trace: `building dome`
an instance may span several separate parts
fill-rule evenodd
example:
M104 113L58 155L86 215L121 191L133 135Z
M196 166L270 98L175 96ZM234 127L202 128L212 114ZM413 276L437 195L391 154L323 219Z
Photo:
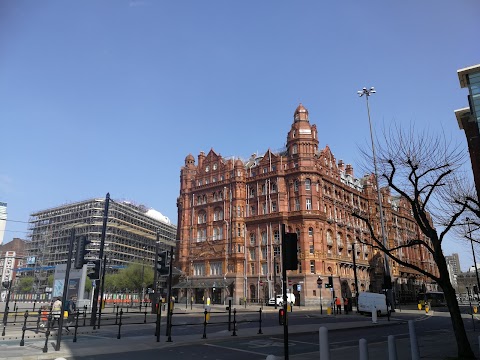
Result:
M294 118L295 122L300 121L308 121L308 110L300 103L296 109L294 114Z
M239 159L238 158L235 162L235 168L239 168L237 167L243 168L243 162Z

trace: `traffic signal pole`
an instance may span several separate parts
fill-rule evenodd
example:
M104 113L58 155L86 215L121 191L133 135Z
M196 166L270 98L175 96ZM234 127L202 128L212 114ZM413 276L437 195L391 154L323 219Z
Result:
M167 317L167 342L171 342L171 325L170 327L171 321L172 309L171 305L172 301L172 289L173 267L173 250L175 249L171 245L169 257L170 259L169 269L168 286L168 303L167 310L168 308Z
M106 270L106 266L107 260L106 255L104 255L102 267L101 280L101 285L100 298L103 302L104 291L104 287ZM100 329L101 320L102 310L102 301L99 308L98 325L98 329Z
M158 261L159 243L159 232L157 229L156 236L156 248L155 252L154 281L153 288L154 292L153 297L154 301L152 303L152 313L157 313L157 306L159 307L160 306L159 301L158 280L158 274L157 265Z
M64 307L66 303L69 282L69 278L72 262L72 251L74 243L75 235L75 228L71 228L71 233L67 260L65 277L64 281L64 285L62 299L62 307L60 310L60 316L58 326L58 331L55 349L56 351L60 351L60 346L62 334L64 317Z
M288 324L287 317L288 319L287 310L287 287L286 264L286 237L285 224L282 224L282 275L283 307L284 319L283 323L284 331L284 359L287 360L289 359L288 332ZM275 301L276 303L276 298Z
M110 196L109 192L106 195L104 211L103 216L103 222L100 247L99 259L103 259L107 224L108 219L108 215ZM98 300L100 288L99 286L95 286L95 287L91 312L90 326L94 326L96 323L97 316Z

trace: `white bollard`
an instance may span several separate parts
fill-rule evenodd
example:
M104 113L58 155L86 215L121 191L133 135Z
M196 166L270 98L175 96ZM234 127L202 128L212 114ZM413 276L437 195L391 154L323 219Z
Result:
M328 337L328 329L325 327L320 327L319 330L319 346L320 360L330 360L330 353Z
M413 319L408 321L410 338L411 355L411 359L414 360L418 360L420 359L419 352L418 344Z
M368 360L369 358L368 349L368 345L367 340L362 338L362 339L359 340L359 360Z
M372 322L373 324L377 324L377 313L375 305L372 310Z
M391 360L397 360L397 354L395 336L393 335L389 335L388 338L388 351L389 355L388 359Z

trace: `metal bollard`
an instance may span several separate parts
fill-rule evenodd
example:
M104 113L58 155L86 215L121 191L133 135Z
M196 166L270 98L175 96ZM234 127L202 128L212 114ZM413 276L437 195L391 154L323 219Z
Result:
M15 302L14 310L15 314L14 315L14 324L15 324L17 320L18 308L16 308L16 304Z
M84 305L83 318L83 326L86 326L86 317L87 313L86 309L87 311L87 307L88 306Z
M234 309L233 314L234 312L233 321L233 331L232 336L237 336L236 331L236 309Z
M204 315L204 329L202 338L205 339L207 338L206 334L207 318L208 311L205 308Z
M28 311L29 310L26 310L24 316L24 321L22 329L22 337L20 342L20 346L24 346L24 342L25 332L27 328L26 326L28 315L29 317Z
M120 315L119 322L118 327L119 325L117 339L120 339L121 337L121 328L122 322L123 310L120 310Z
M38 334L40 325L41 317L41 307L38 311L38 316L36 324L36 331L35 329L36 334Z
M77 332L78 328L79 314L80 314L78 310L77 310L75 314L75 326L73 342L76 342L77 340Z
M262 329L262 308L260 308L259 313L259 330L257 334L263 334Z
M397 354L396 346L395 337L394 335L389 335L388 338L388 348L389 360L397 360L398 357Z
M117 304L117 309L115 319L115 325L117 325L119 312L119 307Z
M368 345L367 340L362 338L362 339L359 340L359 359L362 360L368 360L369 358L368 349Z
M320 360L330 360L330 353L328 335L328 329L325 327L320 327L319 330L319 346Z
M372 322L373 324L377 324L377 313L375 305L372 310Z
M147 321L147 313L146 308L145 306L144 317L144 325Z
M36 301L34 301L32 312L36 311L35 310L36 305Z
M47 324L46 337L44 346L43 351L44 353L48 352L48 341L50 333L51 324L52 318L52 316L51 311L50 314L48 316Z
M159 306L157 306L157 319L156 330L155 334L157 342L161 341L160 340L161 322L161 307Z
M418 360L420 359L419 352L418 344L413 319L408 321L410 338L411 355L411 359L414 360Z

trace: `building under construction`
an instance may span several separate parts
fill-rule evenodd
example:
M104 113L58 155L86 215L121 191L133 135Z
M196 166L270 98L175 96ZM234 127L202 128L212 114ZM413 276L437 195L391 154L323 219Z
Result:
M106 199L92 199L64 205L31 214L30 221L31 240L27 245L28 256L35 258L33 268L36 274L40 274L55 265L67 262L71 232L75 229L75 236L86 235L91 242L88 247L90 251L87 257L98 258L103 226ZM152 209L126 201L116 201L109 199L105 238L104 254L108 260L108 265L114 267L123 267L130 263L141 262L153 265L155 260L156 242L160 242L160 249L166 249L175 246L176 226L171 223L169 219L156 210Z

